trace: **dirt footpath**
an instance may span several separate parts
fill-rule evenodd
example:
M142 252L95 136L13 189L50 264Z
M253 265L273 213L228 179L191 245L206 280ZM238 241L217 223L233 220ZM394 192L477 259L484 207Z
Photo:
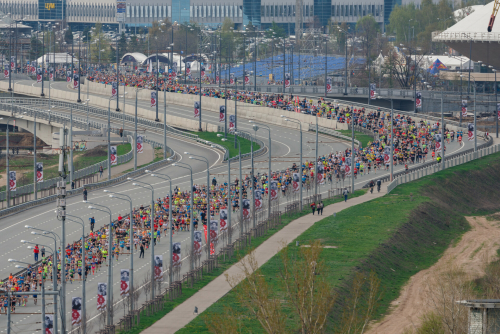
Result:
M367 332L367 334L399 334L403 332L405 328L413 325L418 326L420 322L420 318L427 309L427 305L429 290L428 283L441 267L450 262L460 267L466 272L476 278L484 275L484 270L489 263L496 259L496 251L499 247L498 241L500 237L500 221L489 221L484 217L466 217L471 226L471 230L464 234L462 238L455 247L451 246L445 252L442 258L433 266L414 275L403 289L400 296L391 305L391 309L388 315L383 318L381 322L375 323Z

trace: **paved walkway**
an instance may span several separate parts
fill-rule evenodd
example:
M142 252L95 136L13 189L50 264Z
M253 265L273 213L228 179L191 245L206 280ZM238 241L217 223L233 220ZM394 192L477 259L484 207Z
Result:
M195 318L193 312L196 305L200 314L231 290L230 285L226 282L225 273L232 277L241 276L241 270L236 263L214 280L150 327L143 331L144 334L159 334L174 333L184 327ZM323 216L309 214L290 223L255 249L255 257L258 263L259 267L265 263L280 250L282 241L290 243L315 223L324 218L349 207L360 204L381 196L385 195L387 188L384 184L381 192L372 194L368 193L362 196L347 201L334 204L325 207Z

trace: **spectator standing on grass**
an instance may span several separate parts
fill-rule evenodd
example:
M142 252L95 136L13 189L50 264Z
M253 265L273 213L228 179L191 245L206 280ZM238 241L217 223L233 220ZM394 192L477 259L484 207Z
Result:
M347 201L349 190L348 192L347 188L344 188L343 193L345 201L345 202Z

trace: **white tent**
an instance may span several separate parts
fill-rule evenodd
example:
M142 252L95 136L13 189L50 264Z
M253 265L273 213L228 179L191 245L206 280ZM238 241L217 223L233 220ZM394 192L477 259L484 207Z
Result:
M54 64L54 59L56 64L71 64L72 60L72 56L70 54L66 53L49 53L51 54L46 54L36 60L39 65L43 61L46 63ZM78 59L75 57L73 57L73 63L78 63Z
M462 56L455 56L451 57L446 55L431 55L429 56L425 56L423 62L422 67L429 69L434 62L438 59L446 66L449 71L459 71L467 68L469 64L469 58ZM473 67L473 61L472 63L472 69Z

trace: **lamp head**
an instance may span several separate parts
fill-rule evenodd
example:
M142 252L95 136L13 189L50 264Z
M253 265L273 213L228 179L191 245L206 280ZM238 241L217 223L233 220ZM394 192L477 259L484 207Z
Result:
M110 191L108 190L103 190L104 193L108 193Z
M24 240L19 241L22 243L28 243L26 242L28 241Z
M133 180L133 178L129 177L128 176L127 180Z
M217 137L222 137L224 135L221 134L217 134Z
M96 209L92 206L88 206L88 209Z
M15 268L26 268L26 267L19 265L15 265Z
M186 152L183 153L187 155L191 154L192 153Z
M33 227L29 225L25 225L25 228L31 228Z
M149 170L145 170L146 173L151 173L151 171Z
M114 198L115 196L111 194L112 195L109 195L110 198Z
M8 262L18 262L14 259L8 259Z
M38 235L38 233L34 231L32 231L31 234L34 235Z

